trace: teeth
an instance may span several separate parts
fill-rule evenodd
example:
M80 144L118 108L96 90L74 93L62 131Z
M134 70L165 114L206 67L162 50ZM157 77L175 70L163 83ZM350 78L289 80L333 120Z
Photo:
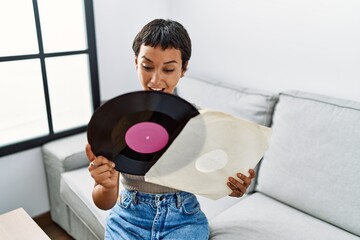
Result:
M164 89L162 88L150 88L151 90L156 91L162 91Z

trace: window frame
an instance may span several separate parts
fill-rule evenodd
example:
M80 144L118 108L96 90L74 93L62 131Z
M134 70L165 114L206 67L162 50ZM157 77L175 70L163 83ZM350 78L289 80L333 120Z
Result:
M100 96L99 83L98 70L96 46L95 29L93 2L92 0L83 0L86 28L87 40L88 48L84 50L64 52L48 53L44 53L41 31L39 13L37 0L32 0L33 4L34 15L38 42L39 54L20 55L0 57L0 62L31 59L40 59L44 90L44 99L46 104L46 108L49 131L48 135L27 140L7 145L0 147L0 157L26 150L40 146L50 141L86 131L87 126L82 126L67 130L58 133L54 133L52 121L50 99L48 85L48 80L46 75L45 58L50 57L75 55L80 54L87 54L89 58L90 81L93 110L94 112L100 105Z

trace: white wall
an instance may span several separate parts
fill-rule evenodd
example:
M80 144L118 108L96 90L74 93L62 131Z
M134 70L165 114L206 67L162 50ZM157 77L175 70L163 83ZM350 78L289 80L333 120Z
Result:
M138 82L135 68L134 55L132 49L132 43L135 36L146 23L155 18L168 18L168 0L143 0L139 1L109 0L104 1L100 0L94 0L96 36L98 60L101 95L101 99L105 100L126 92L141 89Z
M244 0L185 0L179 1L171 0L169 16L183 23L187 28L193 41L193 52L188 75L213 80L220 80L228 82L236 82L244 86L274 91L296 89L356 100L360 101L360 0L258 0L254 1Z

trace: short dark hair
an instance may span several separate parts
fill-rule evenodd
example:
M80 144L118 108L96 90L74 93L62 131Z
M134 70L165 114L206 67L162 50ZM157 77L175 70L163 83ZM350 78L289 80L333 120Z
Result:
M149 46L154 47L161 46L164 50L172 47L176 49L180 50L181 54L182 62L182 69L186 71L186 64L189 60L191 56L191 40L188 34L186 29L179 22L172 20L166 19L155 19L145 25L141 30L136 36L133 42L132 48L136 57L138 56L141 45Z

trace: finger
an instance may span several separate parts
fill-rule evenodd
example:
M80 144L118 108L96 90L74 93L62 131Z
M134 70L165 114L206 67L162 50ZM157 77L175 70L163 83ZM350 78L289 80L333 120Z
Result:
M255 170L251 169L248 170L250 171L248 171L250 175L249 177L252 179L256 177L256 173Z
M239 198L243 196L243 193L242 193L238 191L233 191L229 196L235 197Z
M228 186L231 190L232 191L230 195L228 196L236 196L237 192L236 191L236 187L232 184L229 182L227 184Z
M229 181L228 184L229 187L232 191L231 195L230 193L229 196L236 197L241 197L243 194L243 192L242 192L231 183Z
M91 148L90 144L86 144L85 152L86 152L87 157L90 162L94 160L96 157L92 151Z
M88 167L88 171L91 172L98 167L98 165L95 160L96 158L94 160L90 162Z
M114 164L112 163L108 163L110 164L104 164L97 167L93 167L91 166L89 167L91 175L96 181L101 181L105 179L109 178L116 172L114 168Z
M112 169L113 168L115 167L115 163L107 159L107 158L103 156L99 156L93 161L96 161L97 166L105 165L109 165Z
M237 190L238 190L242 193L245 193L247 190L247 185L246 187L243 183L237 182L235 186L236 186Z
M96 177L96 176L104 172L111 170L111 171L115 170L115 163L102 156L98 156L100 157L96 157L89 165L88 170L95 179Z
M112 174L113 174L111 170L101 171L101 169L97 169L92 172L91 173L91 174L96 182L100 183L110 178L111 178Z
M239 197L239 195L235 192L231 192L233 193L229 194L229 196L234 197Z
M111 172L110 177L106 178L103 180L99 181L95 181L97 185L98 184L101 185L107 188L112 188L117 187L119 176L119 172L115 171L116 172Z
M242 194L245 193L247 188L241 183L234 179L235 178L230 177L229 180L228 186L229 186L232 191L233 189L233 192L239 193L238 192Z
M227 184L229 188L233 191L237 190L236 189L236 187L230 182L227 183Z
M93 171L98 167L95 161L95 160L91 162L90 163L88 167L88 171L91 172Z
M94 168L98 168L104 165L108 165L110 168L114 168L115 167L115 163L102 156L99 156L97 157L90 163L89 168L96 169Z
M251 178L244 175L240 173L237 173L237 177L243 182L242 186L243 184L246 188L247 187L251 184Z

